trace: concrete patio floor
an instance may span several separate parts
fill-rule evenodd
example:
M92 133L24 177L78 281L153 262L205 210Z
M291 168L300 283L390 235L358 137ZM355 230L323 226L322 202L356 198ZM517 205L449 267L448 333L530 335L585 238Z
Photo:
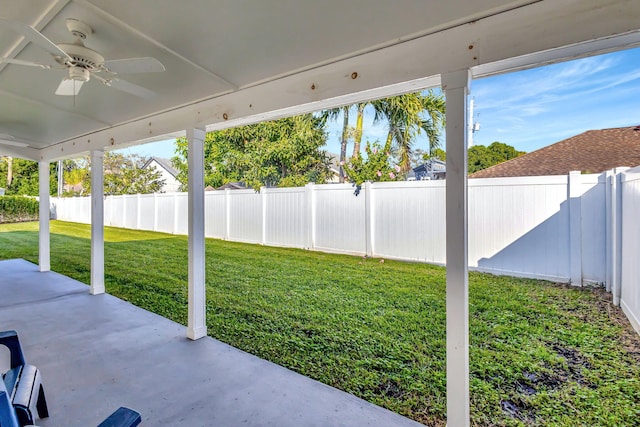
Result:
M88 286L54 272L40 273L35 265L23 260L0 261L0 330L15 329L19 333L28 362L41 368L51 418L36 422L41 426L94 426L120 406L132 407L142 413L143 425L156 426L376 426L393 427L422 425L348 394L236 349L209 337L194 342L185 338L185 327L107 294L96 296L88 294ZM0 370L7 365L4 347L0 351Z

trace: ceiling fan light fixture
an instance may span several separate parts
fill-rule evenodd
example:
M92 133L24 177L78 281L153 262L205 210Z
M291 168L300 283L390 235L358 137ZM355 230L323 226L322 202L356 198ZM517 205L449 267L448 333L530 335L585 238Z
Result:
M90 77L90 73L88 70L81 67L75 66L71 66L73 67L69 67L69 74L68 79L83 82L83 83L89 81Z
M74 96L78 94L81 88L85 81L84 80L80 80L69 78L64 78L59 85L55 92L56 95L69 96Z

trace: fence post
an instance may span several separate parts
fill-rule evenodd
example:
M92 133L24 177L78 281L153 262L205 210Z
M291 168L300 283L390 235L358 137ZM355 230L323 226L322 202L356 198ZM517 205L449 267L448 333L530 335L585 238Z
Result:
M373 255L373 225L372 200L372 184L369 180L364 183L365 209L365 252L367 256L372 257Z
M231 189L227 188L223 191L225 191L225 224L224 239L226 240L230 240L230 201L231 195L230 190Z
M612 267L612 260L613 256L612 251L612 242L613 240L611 231L612 229L612 203L613 199L611 194L612 186L612 177L615 176L613 170L604 171L605 181L605 258L605 289L607 292L611 292L613 270Z
M610 193L611 199L610 203L611 207L611 219L609 231L611 238L611 289L613 305L620 306L621 287L622 283L621 279L622 265L622 184L622 179L624 171L629 167L619 167L614 169L611 178L611 186Z
M314 191L314 183L309 183L305 185L305 200L307 224L306 248L310 250L314 249L315 245L315 214Z
M173 229L172 234L177 234L178 228L178 211L179 213L178 204L178 194L180 193L173 193Z
M581 217L581 202L582 188L581 184L582 180L580 171L571 171L568 177L568 193L569 215L569 234L570 266L570 283L574 286L582 286L582 254Z
M137 197L137 210L136 225L136 229L139 230L141 229L141 196L138 192Z
M156 232L158 231L158 194L154 192L154 214L153 231Z
M126 228L127 208L127 197L126 195L122 195L122 202L123 206L122 215L122 221L120 227L125 228Z
M267 213L267 187L261 187L260 190L261 199L262 217L262 231L261 244L264 245L266 244Z

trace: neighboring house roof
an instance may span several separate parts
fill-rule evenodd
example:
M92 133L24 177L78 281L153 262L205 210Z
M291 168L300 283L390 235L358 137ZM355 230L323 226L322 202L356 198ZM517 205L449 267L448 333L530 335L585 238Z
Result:
M217 188L216 190L223 190L229 188L227 189L234 190L246 189L248 188L245 183L241 182L229 182Z
M177 178L179 171L173 167L170 159L163 158L157 157L152 157L143 165L142 169L146 168L154 161L168 172L175 178Z
M446 162L442 161L438 159L430 159L424 163L413 168L407 175L407 180L421 180L444 179L446 174Z
M630 127L616 128L588 131L543 148L469 175L470 178L514 177L521 176L565 175L572 171L580 171L584 173L598 173L621 166L634 167L640 165L640 125Z

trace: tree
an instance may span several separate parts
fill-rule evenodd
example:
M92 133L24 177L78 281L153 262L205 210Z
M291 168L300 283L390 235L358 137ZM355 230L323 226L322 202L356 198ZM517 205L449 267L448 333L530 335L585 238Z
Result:
M468 173L472 173L520 156L526 153L525 152L516 150L515 148L509 145L496 141L487 147L480 145L476 145L469 148L468 153Z
M38 180L39 170L38 163L34 161L17 158L10 158L4 157L0 159L0 187L7 189L5 195L26 195L37 196L39 193L39 178ZM54 194L56 189L57 163L50 163L50 194Z
M487 147L482 145L474 145L468 149L468 173L472 173L520 156L527 152L517 150L513 147L507 144L501 143L496 141ZM434 150L432 155L425 157L425 159L434 158L444 161L446 160L446 152L439 148Z
M205 140L205 185L215 188L230 182L243 182L257 190L262 186L273 187L301 186L310 182L325 183L330 176L329 159L325 151L320 149L327 140L324 128L326 117L307 114L283 119L219 131L207 133ZM188 175L187 152L189 147L185 138L177 139L176 155L173 159L174 166L180 171L178 177L184 189L187 183Z
M144 194L160 192L164 184L164 179L161 179L161 172L153 169L143 168L144 165L149 159L135 154L126 156L120 153L109 152L104 155L104 194L109 195L136 194ZM85 192L91 193L91 175L88 170L84 175L83 185ZM88 168L91 168L90 159L86 163Z
M424 93L411 93L392 97L372 102L375 110L374 121L378 122L383 120L388 123L388 131L387 142L392 142L397 148L399 157L401 172L407 172L411 167L411 158L413 146L417 137L424 131L429 141L429 152L440 146L440 133L445 121L445 105L443 97L437 95L431 90Z
M377 143L371 144L368 140L365 149L367 155L365 159L363 156L356 156L352 157L349 163L345 164L346 173L349 179L356 187L355 195L358 195L362 184L367 181L373 182L390 181L399 180L400 166L391 164L391 156L390 149L392 144L388 140L383 148Z
M342 113L342 123L341 146L339 160L339 182L343 184L345 176L344 165L347 160L346 155L350 132L349 129L349 111L351 108L351 104L346 106L340 107L323 111L321 117L324 121L329 120L336 120Z

